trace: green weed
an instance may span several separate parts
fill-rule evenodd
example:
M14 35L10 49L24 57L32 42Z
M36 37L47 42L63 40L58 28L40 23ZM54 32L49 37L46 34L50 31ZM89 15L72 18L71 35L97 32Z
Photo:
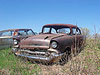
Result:
M15 55L11 53L11 49L4 49L4 50L0 50L0 71L1 71L1 73L3 73L6 74L6 71L7 71L7 73L9 73L10 75L14 75L17 74L18 75L20 74L20 75L38 74L38 71L40 71L40 69L39 66L37 64L34 64L32 65L30 63L27 63L28 61L27 62L21 60L21 59L19 59ZM30 68L31 65L31 68ZM31 69L32 69L32 70Z

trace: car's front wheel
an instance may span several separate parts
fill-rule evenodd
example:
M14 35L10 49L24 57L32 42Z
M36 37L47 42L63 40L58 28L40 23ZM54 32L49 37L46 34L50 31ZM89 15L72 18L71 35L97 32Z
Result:
M64 65L67 61L68 63L68 59L70 58L71 53L71 49L69 48L67 48L65 52L64 53L64 54L61 58L59 62L60 65Z

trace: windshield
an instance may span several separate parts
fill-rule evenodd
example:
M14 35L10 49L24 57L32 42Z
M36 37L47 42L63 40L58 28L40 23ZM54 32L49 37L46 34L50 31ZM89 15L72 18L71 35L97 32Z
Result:
M43 30L42 34L43 33L51 33L56 34L61 33L70 34L70 28L61 27L57 28L49 27L44 27Z
M29 35L35 35L32 30L19 30L18 33L18 35L24 36Z

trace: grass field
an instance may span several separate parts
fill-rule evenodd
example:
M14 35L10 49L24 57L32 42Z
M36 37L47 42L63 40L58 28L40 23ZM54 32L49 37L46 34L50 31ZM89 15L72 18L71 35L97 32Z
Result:
M38 73L40 70L39 66L36 64L31 64L30 62L26 61L24 61L18 58L13 54L11 53L11 49L3 49L5 50L0 50L0 74L7 75L25 75L34 74L38 74Z
M71 57L73 58L67 62L66 63L64 66L59 65L55 64L53 65L49 65L47 66L48 65L39 64L35 64L28 61L25 61L15 56L11 53L11 49L8 49L0 50L0 74L5 75L80 75L78 74L83 75L100 75L100 44L99 39L96 43L94 40L87 40L86 44L86 48L85 46L84 50L80 51L82 52L80 53L75 57Z

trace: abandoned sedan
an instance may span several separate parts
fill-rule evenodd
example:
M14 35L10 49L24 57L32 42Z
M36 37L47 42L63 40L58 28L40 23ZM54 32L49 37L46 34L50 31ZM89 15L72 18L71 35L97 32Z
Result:
M12 47L13 45L13 38L17 38L19 40L30 36L34 35L34 32L30 29L10 29L6 30L0 31L0 49Z
M56 62L61 59L62 59L63 56L69 54L74 53L78 50L75 49L81 48L82 44L84 40L84 36L82 34L81 36L81 31L77 26L69 24L48 24L43 26L41 34L34 36L24 39L19 42L17 41L19 43L14 43L14 48L12 50L15 54L15 55L23 57L32 59L36 61L41 61L50 63L52 62Z

